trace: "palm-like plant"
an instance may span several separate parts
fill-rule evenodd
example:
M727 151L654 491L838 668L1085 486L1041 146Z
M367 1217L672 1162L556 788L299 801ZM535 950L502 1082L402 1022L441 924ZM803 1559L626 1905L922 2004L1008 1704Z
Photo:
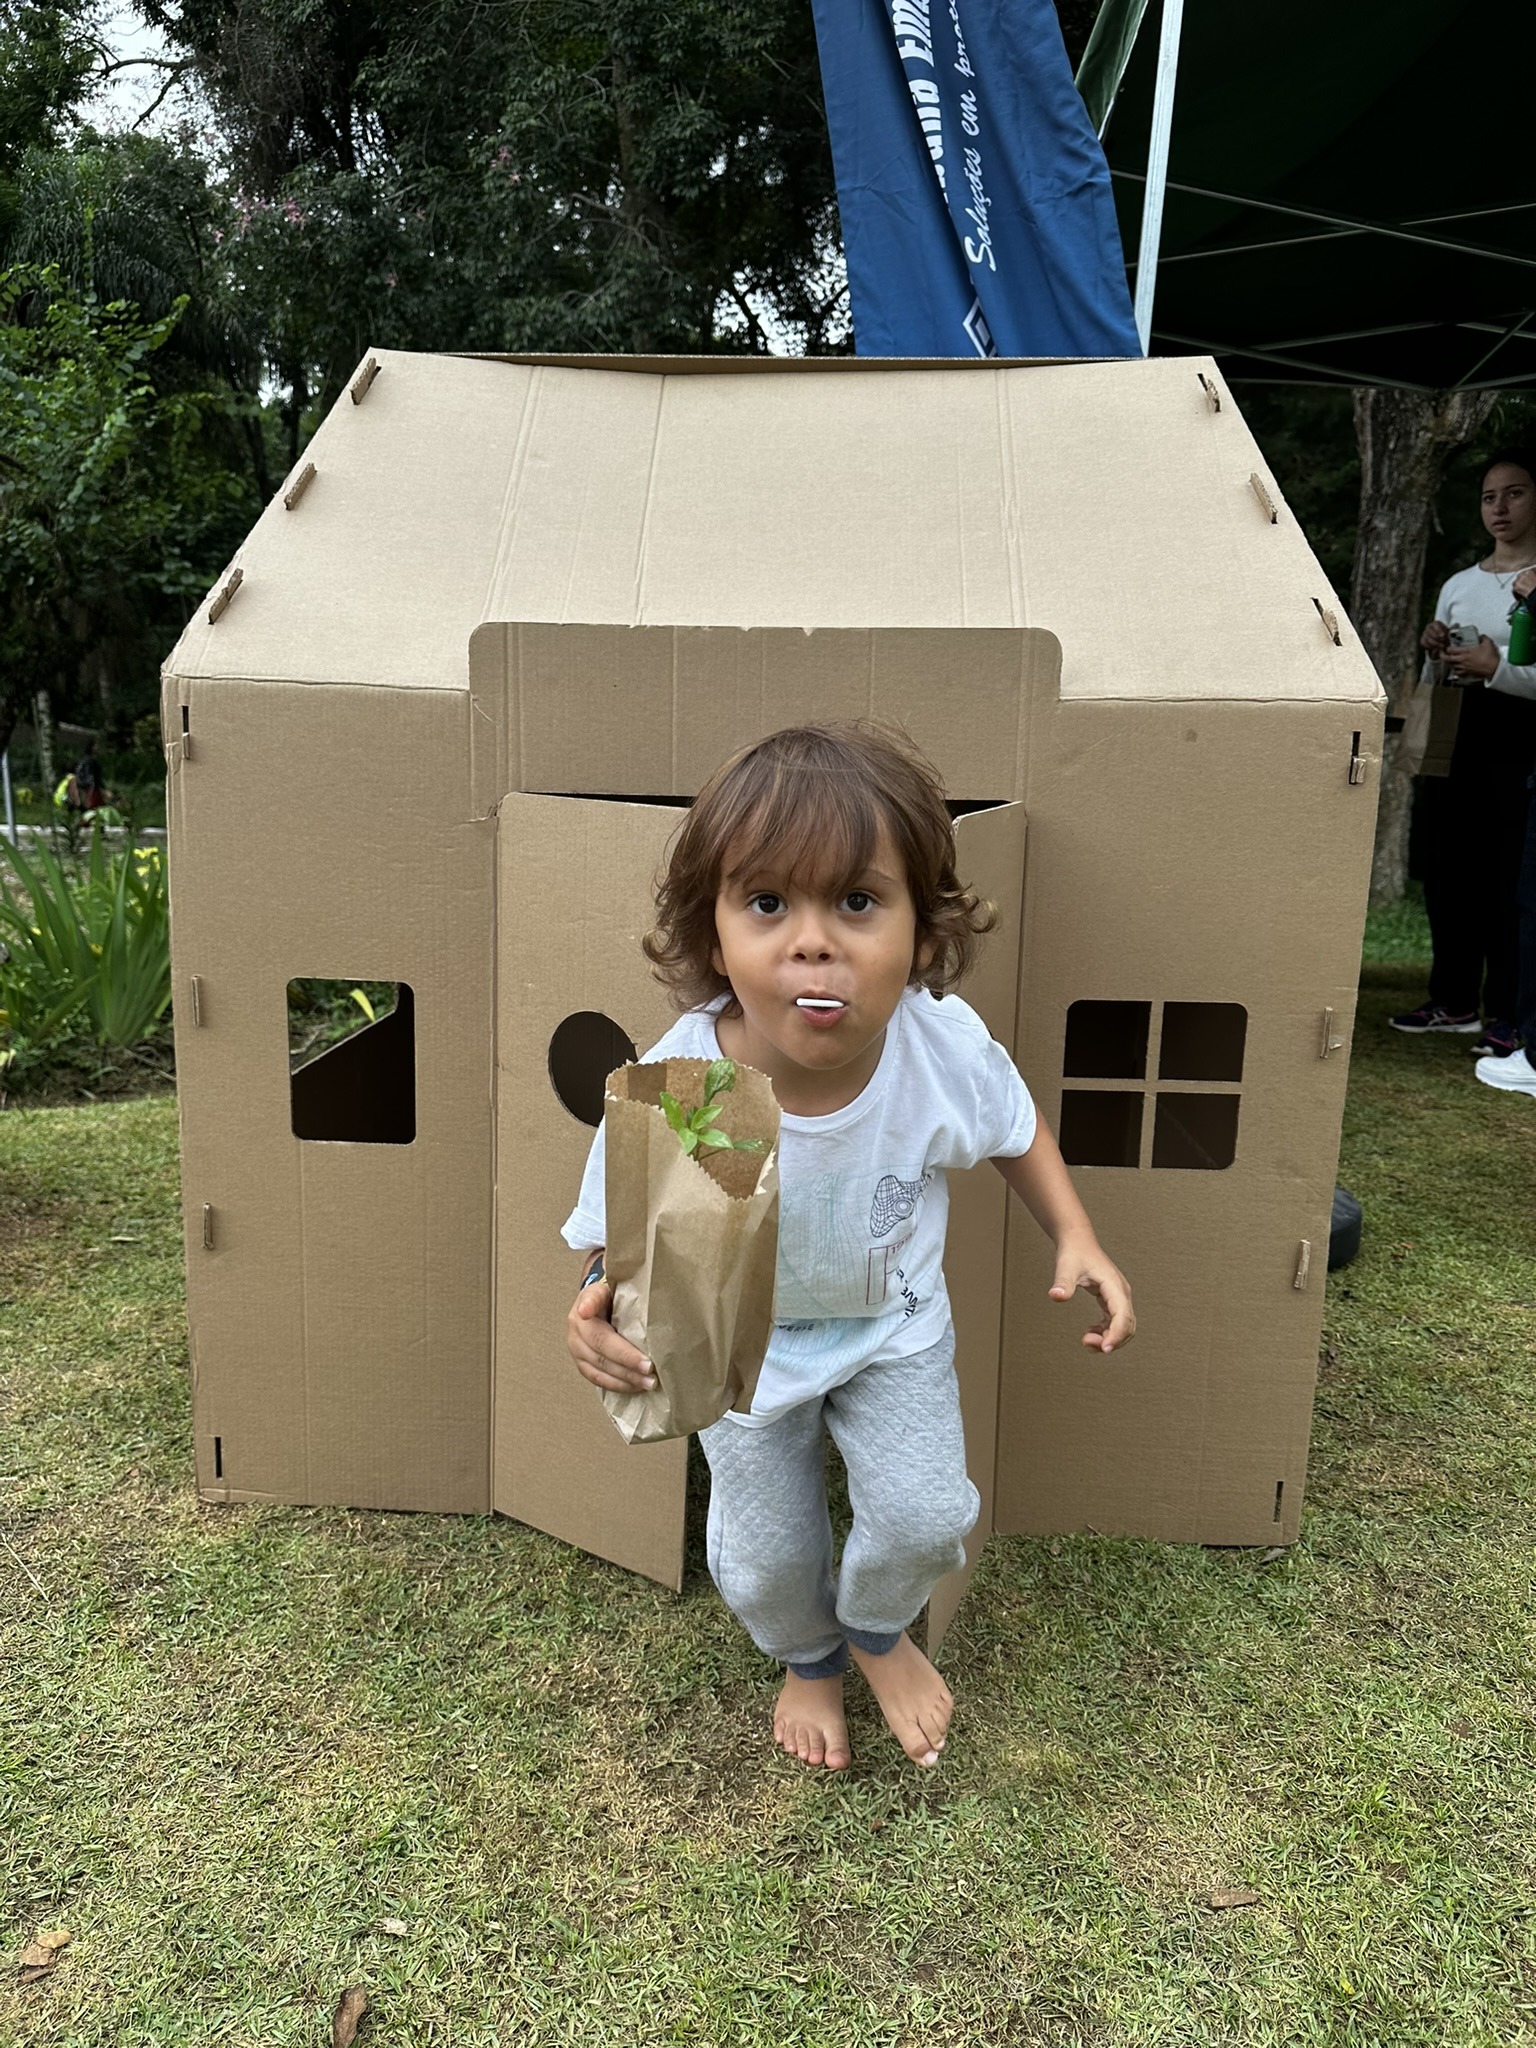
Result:
M0 838L0 933L7 955L0 963L0 1004L6 1031L16 1049L39 1050L84 1025L99 1044L128 1047L145 1039L170 1005L168 893L163 855L158 848L127 848L108 854L101 830L93 829L85 866L75 875L47 846L35 847L29 855Z

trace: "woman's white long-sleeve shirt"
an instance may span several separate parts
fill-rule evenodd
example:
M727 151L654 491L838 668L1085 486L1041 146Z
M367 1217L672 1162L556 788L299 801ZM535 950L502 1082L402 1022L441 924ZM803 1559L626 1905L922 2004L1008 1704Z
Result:
M1493 641L1501 657L1498 669L1486 682L1486 688L1519 698L1536 700L1536 665L1512 666L1507 659L1510 632L1509 615L1516 601L1511 588L1519 570L1494 572L1473 564L1447 579L1440 592L1434 617L1447 625L1469 628Z

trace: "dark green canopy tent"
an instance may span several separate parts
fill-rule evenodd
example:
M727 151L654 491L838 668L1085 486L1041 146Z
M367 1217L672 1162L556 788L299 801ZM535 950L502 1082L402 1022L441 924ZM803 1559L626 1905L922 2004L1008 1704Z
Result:
M1536 386L1536 14L1499 0L1476 9L1460 0L1290 0L1286 6L1218 4L1211 0L1104 0L1077 77L1109 156L1138 308L1152 354L1213 353L1233 381L1369 384L1428 390ZM1145 221L1156 256L1155 293L1147 305L1146 257L1135 254ZM1160 171L1159 129L1167 136L1160 237L1156 234Z

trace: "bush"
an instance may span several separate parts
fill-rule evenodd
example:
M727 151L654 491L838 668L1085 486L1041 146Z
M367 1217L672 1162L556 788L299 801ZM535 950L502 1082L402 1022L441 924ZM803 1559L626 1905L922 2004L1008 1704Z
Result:
M29 856L0 837L0 937L6 956L0 963L0 1027L8 1043L0 1065L15 1065L83 1033L102 1046L128 1047L147 1039L170 1005L167 882L162 850L127 846L108 855L101 830L92 828L88 852L80 865L67 864L47 846L35 846Z

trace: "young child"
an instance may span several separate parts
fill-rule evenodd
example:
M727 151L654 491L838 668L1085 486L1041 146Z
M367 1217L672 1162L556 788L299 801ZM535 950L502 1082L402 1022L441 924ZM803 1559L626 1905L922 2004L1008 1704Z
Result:
M1131 1339L1135 1325L1127 1281L1106 1256L1012 1060L953 988L994 920L955 874L955 840L939 777L902 734L862 723L788 729L740 750L713 775L687 814L657 892L658 924L643 948L685 1015L643 1058L726 1056L767 1073L782 1110L776 1321L749 1415L730 1413L699 1434L712 1474L706 1549L712 1580L758 1646L788 1668L773 1722L776 1742L806 1763L838 1770L850 1763L841 1674L854 1661L908 1757L932 1767L943 1747L954 1701L937 1671L905 1633L942 1575L961 1566L980 1500L967 1475L950 1314L943 1273L948 1170L991 1160L1057 1248L1052 1300L1092 1291L1103 1313L1082 1342L1107 1355ZM564 1239L582 1254L582 1283L567 1323L575 1366L595 1386L629 1392L655 1385L648 1361L614 1331L603 1268L604 1150L600 1127ZM853 1520L836 1576L825 1488L824 1427L845 1461Z

